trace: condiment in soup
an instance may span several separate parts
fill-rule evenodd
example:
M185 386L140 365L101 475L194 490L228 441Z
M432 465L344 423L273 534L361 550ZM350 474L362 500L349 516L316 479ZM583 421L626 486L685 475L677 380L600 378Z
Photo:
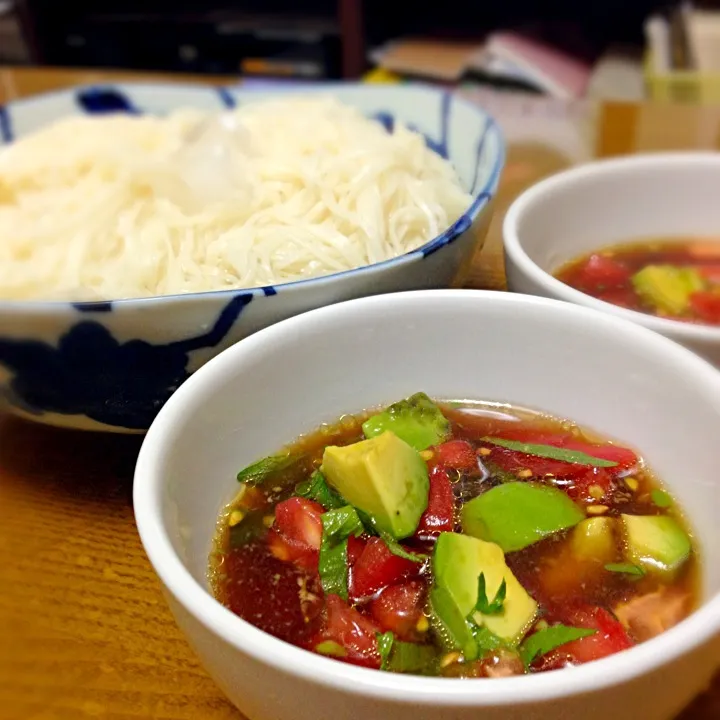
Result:
M556 277L566 284L591 296L619 306L670 319L720 326L720 242L667 239L616 246L576 259L556 271Z
M216 546L211 559L211 577L217 598L235 613L262 630L305 649L352 664L393 672L466 678L499 677L541 672L592 661L632 647L677 624L692 610L696 600L697 557L689 534L671 496L663 490L635 451L595 437L577 426L518 408L488 403L435 403L421 392L384 410L341 419L239 472L240 492L220 520Z

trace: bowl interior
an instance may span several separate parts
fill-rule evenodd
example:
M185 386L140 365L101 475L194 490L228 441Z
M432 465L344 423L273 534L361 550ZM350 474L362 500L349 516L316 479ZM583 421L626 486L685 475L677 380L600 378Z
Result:
M219 511L238 489L234 478L238 470L324 422L423 390L432 396L449 399L486 399L539 409L574 420L639 449L683 505L704 554L704 597L720 591L720 526L717 522L720 480L717 470L717 439L720 434L720 374L687 351L645 329L587 309L544 299L474 291L436 291L370 298L321 309L267 329L239 343L203 368L170 399L149 434L139 462L136 483L136 510L142 533L147 524L166 531L173 548L196 581L206 588L208 555Z
M715 190L720 182L720 156L713 154L670 155L638 157L591 164L568 171L539 184L518 199L508 215L505 234L517 237L517 242L533 262L548 273L554 272L564 263L605 246L640 239L673 236L714 236L720 242L720 209Z

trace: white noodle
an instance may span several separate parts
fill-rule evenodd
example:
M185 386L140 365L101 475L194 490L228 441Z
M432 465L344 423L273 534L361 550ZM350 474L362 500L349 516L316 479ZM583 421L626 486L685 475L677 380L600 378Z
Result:
M413 250L444 231L471 204L450 164L425 146L423 138L398 124L391 135L380 125L334 99L293 97L249 104L223 116L183 109L165 118L126 116L68 118L0 150L0 297L12 299L55 298L80 299L112 299L271 285L346 270L385 260Z

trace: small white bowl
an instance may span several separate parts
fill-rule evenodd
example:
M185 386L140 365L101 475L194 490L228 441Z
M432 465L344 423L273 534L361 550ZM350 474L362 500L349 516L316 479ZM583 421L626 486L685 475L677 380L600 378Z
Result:
M418 249L386 261L335 274L267 287L99 302L0 301L0 398L17 414L43 423L79 429L124 432L146 431L161 406L182 382L207 360L244 337L279 320L335 302L396 291L446 287L462 283L474 255L484 241L492 215L492 201L504 161L504 144L497 124L477 105L427 85L389 86L355 83L331 83L313 87L267 91L168 84L123 84L76 88L22 99L0 107L0 146L68 115L125 112L164 115L183 106L216 111L290 92L330 94L391 129L398 120L424 134L427 143L449 159L472 198L467 210L448 228Z
M594 298L563 283L552 275L565 263L606 246L638 239L677 236L712 236L720 242L720 153L664 153L631 156L586 164L550 177L527 190L511 206L505 218L503 232L508 287L512 291L559 299L593 308L638 323L682 344L720 367L720 328L673 321L622 308Z
M212 360L185 383L159 413L146 438L139 457L134 482L134 507L140 536L178 623L208 671L235 705L252 720L384 720L554 720L567 717L588 720L665 720L672 717L708 683L718 658L720 622L720 475L717 471L717 440L720 435L720 374L703 360L659 335L612 316L565 303L506 293L449 290L416 292L356 300L313 311L258 332ZM237 491L236 470L320 425L350 412L392 401L421 389L438 398L488 399L536 408L574 420L639 448L685 508L704 558L702 606L678 626L643 645L588 665L532 676L478 681L403 676L355 667L307 652L267 635L233 614L210 596L207 579L208 557L219 511Z

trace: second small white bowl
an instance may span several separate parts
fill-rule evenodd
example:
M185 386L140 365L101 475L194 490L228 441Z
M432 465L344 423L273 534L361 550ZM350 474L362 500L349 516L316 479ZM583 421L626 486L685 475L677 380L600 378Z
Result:
M714 236L720 243L720 153L664 153L632 156L589 163L555 175L531 187L514 202L505 218L503 232L508 286L511 291L570 301L630 320L669 337L720 366L720 328L672 321L622 308L594 298L570 287L552 276L564 263L606 246L636 239L687 236Z

